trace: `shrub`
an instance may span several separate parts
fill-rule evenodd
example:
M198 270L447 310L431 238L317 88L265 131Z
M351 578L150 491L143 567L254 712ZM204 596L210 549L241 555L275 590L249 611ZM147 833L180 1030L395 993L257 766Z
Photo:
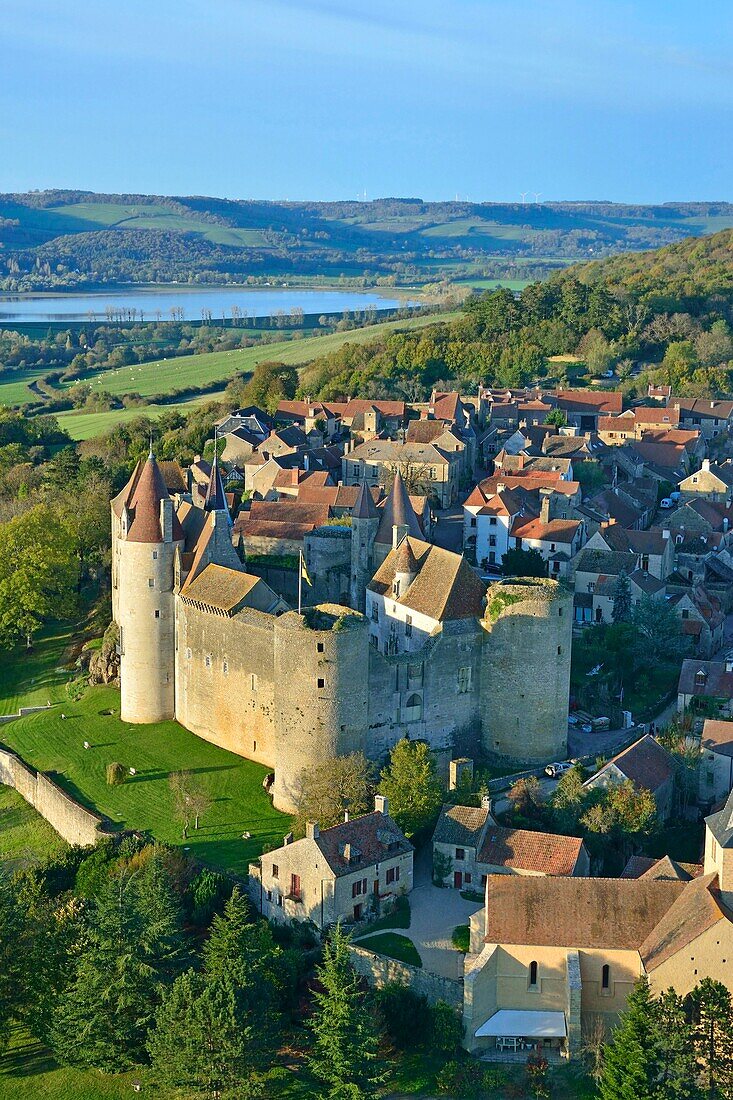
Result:
M114 786L123 784L125 779L125 768L120 762L114 762L107 765L106 770L106 781L108 786Z
M416 993L407 986L397 982L390 982L375 993L375 1002L385 1031L396 1047L403 1049L419 1045L429 1038L432 1030L432 1012L425 997Z
M470 929L469 925L461 925L455 927L452 934L452 942L454 947L465 954L469 951L470 943Z
M438 1092L472 1100L495 1094L495 1090L506 1084L507 1080L506 1074L496 1067L485 1068L480 1062L451 1060L436 1075L436 1085Z
M433 880L435 885L444 886L444 879L450 875L453 865L451 857L446 853L439 851L434 851L433 858Z
M431 1010L430 1045L434 1049L447 1053L454 1053L460 1046L463 1036L463 1026L461 1020L453 1008L444 1001L438 1000Z

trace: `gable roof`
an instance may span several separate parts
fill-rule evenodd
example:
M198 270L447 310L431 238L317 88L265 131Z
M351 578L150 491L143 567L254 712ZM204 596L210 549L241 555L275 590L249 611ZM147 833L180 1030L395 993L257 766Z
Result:
M483 830L489 817L489 811L483 808L444 804L434 830L432 842L457 846L478 848Z
M639 949L686 887L682 882L672 881L497 874L488 876L485 941L490 943L584 948Z
M411 852L413 847L391 817L378 811L370 813L322 830L315 842L336 877L349 874L389 858ZM345 844L351 845L352 859L347 861L344 854Z
M713 873L687 883L681 894L662 917L656 927L650 932L639 949L646 971L652 971L693 941L725 916L718 899L717 874Z
M619 771L637 787L655 792L666 782L672 778L674 769L670 755L651 735L645 734L636 742L612 758L584 784L589 785L612 766Z
M539 872L548 875L572 875L583 847L583 838L519 829L503 828L489 823L485 833L484 840L476 861L486 864Z
M719 755L733 757L733 721L705 719L703 727L701 742L703 748L707 748Z
M397 597L390 597L394 602L439 621L483 617L486 586L461 556L407 535L415 559L417 575L407 589ZM368 590L384 595L391 593L398 562L399 549L391 551L379 568L368 586Z

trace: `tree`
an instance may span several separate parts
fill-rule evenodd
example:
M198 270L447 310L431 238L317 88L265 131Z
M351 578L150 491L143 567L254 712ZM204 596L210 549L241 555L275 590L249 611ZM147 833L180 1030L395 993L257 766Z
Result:
M43 503L0 525L0 646L10 648L22 637L30 648L34 636L47 620L70 615L73 609L76 574L73 545L68 535L59 524L53 510Z
M243 403L256 405L271 413L275 412L280 401L294 398L298 385L298 374L296 368L280 362L262 362L257 364L251 378L244 389L242 396Z
M345 808L353 816L364 815L370 808L370 786L372 778L372 766L362 752L328 759L302 774L300 799L298 803L297 822L302 829L307 821L315 821L325 828L342 821Z
M402 739L392 749L389 763L381 773L379 792L387 797L390 814L404 832L412 836L433 823L439 811L443 798L443 786L437 774L434 756L425 742Z
M22 992L22 957L18 949L22 933L22 914L16 900L15 893L8 882L0 878L0 1053L7 1044L12 1019L16 1017Z
M612 620L614 624L630 621L632 612L632 604L631 589L629 579L625 569L622 569L619 574L614 594L612 614Z
M650 994L648 980L644 977L638 980L627 1002L627 1007L611 1040L604 1048L604 1063L599 1084L599 1094L602 1100L661 1100L656 1086L661 1073L660 1037L654 1002Z
M680 659L685 651L686 643L680 632L679 620L674 609L667 601L644 594L634 608L632 616L632 622L638 633L636 648L639 659L645 662L657 665L665 662Z
M314 1036L314 1048L308 1059L311 1070L329 1088L325 1095L331 1100L360 1100L376 1095L377 1086L385 1080L377 1065L379 1035L359 979L349 962L348 939L339 922L332 930L323 950L323 961L316 971L319 986L314 993L316 1008L310 1023Z
M685 1012L683 1001L671 987L656 1000L657 1023L659 1028L661 1070L656 1095L669 1100L701 1100L702 1094L697 1084L693 1037Z
M695 1057L707 1097L712 1100L718 1097L730 1097L733 1093L733 1007L730 991L721 983L705 977L686 1000L691 1013Z
M547 564L538 550L534 549L525 550L516 548L512 548L505 552L502 559L501 571L503 576L530 577L547 577Z
M547 425L551 425L560 428L567 426L567 416L565 411L560 408L554 408L546 415L544 423Z

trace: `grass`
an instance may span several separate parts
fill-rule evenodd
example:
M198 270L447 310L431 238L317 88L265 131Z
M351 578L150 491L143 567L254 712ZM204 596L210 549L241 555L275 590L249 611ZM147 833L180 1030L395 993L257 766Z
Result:
M391 912L377 919L369 925L368 933L374 932L381 929L409 928L411 923L411 908L407 897L398 898L398 904L393 908Z
M367 938L354 941L357 945L374 952L420 968L422 967L422 960L414 944L406 937L393 932L384 932Z
M0 869L12 871L19 867L27 865L56 854L66 847L65 843L36 811L30 807L16 791L8 787L0 786Z
M133 393L149 396L171 392L181 388L229 381L235 374L251 372L259 362L275 359L293 365L302 365L347 343L366 343L391 331L419 328L441 321L457 318L459 312L412 318L407 320L385 322L359 329L293 340L283 340L259 344L250 348L188 356L175 357L103 371L86 380L94 388L102 389L117 396ZM0 402L5 400L0 387Z
M73 628L69 623L50 625L37 639L31 652L22 647L3 653L0 659L0 714L16 714L20 707L40 705L66 698L65 686L70 673L62 666L66 651L72 640ZM0 740L3 740L11 726L0 728Z
M48 368L4 371L0 375L0 404L11 406L23 404L38 399L28 387L29 383L48 373Z
M89 439L109 431L121 424L142 416L156 419L168 412L174 411L185 414L197 405L221 400L224 390L204 394L185 401L161 405L151 405L98 412L86 412L75 410L56 414L61 428L67 432L73 440L78 441Z
M465 954L469 951L470 945L470 928L468 924L456 926L453 930L452 935L452 943L455 948Z
M79 702L65 701L61 706L11 723L2 731L6 744L37 769L54 773L55 781L83 804L109 818L117 827L146 831L163 842L189 847L191 854L209 864L245 875L250 860L259 856L265 844L278 845L291 826L291 819L275 810L261 784L269 769L219 748L195 736L173 721L144 725L130 725L119 720L119 690L109 687L92 687ZM192 829L185 843L173 811L173 801L168 782L170 771L189 769L205 788L213 802L198 831ZM105 772L107 764L117 761L138 773L117 787L107 786ZM84 740L91 742L91 749L84 750ZM251 839L242 839L245 830L251 833Z

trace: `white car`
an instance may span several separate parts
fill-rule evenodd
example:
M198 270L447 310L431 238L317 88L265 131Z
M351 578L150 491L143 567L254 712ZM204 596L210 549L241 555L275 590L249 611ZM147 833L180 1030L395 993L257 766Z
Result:
M552 778L558 779L564 774L571 769L572 765L567 762L555 762L548 764L545 768L545 774Z

